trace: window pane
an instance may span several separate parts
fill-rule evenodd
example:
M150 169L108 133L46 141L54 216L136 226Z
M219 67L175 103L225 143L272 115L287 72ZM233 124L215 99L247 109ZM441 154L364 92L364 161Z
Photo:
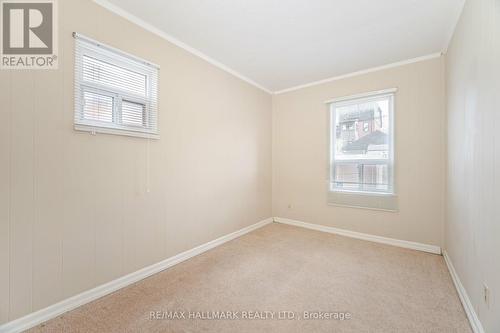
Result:
M386 192L390 190L389 181L389 171L388 164L374 164L352 163L338 163L334 169L334 184L333 182L334 188L355 191Z
M393 132L392 123L392 112L393 94L386 94L339 102L332 105L332 145L331 149L332 163L332 178L331 185L332 189L351 191L393 193L392 167L393 163L391 136Z
M363 164L362 167L363 185L363 189L369 191L389 191L389 183L388 164L381 164L375 165Z
M146 75L132 71L122 67L112 64L87 56L83 56L83 77L84 81L105 85L114 88L116 88L142 96L146 96Z
M338 107L335 108L335 137L336 141L335 152L335 156L336 160L368 159L389 159L389 133L390 128L389 109L389 99L385 97L378 100Z
M345 164L337 164L334 169L334 181L335 181L334 185L336 188L348 190L360 190L360 179L359 164L355 163L347 163Z
M152 138L158 138L158 80L159 68L149 62L99 42L93 41L75 33L74 99L74 122L76 130L98 132Z
M84 101L83 108L83 118L89 120L105 122L113 122L113 97L99 94L91 92L85 91L83 97Z
M131 102L123 100L122 103L122 123L128 125L138 126L143 127L145 126L145 105L143 104Z

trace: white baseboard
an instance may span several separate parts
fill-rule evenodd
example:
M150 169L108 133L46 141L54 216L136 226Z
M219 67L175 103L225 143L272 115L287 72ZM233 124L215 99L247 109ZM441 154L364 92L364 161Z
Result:
M300 221L284 218L274 217L274 221L280 223L287 224L319 231L336 234L348 237L385 244L432 253L435 254L441 254L441 249L439 246L431 245L408 241L389 238L358 232L321 225L308 223Z
M249 226L201 245L152 265L139 270L92 289L86 291L45 308L10 322L0 325L0 333L16 333L21 332L83 305L127 286L159 272L218 246L250 232L273 222L273 218L269 218Z
M449 256L446 251L443 251L443 255L449 271L455 286L464 309L468 318L472 329L474 333L485 333L484 329L478 317L467 293L464 287L461 282Z

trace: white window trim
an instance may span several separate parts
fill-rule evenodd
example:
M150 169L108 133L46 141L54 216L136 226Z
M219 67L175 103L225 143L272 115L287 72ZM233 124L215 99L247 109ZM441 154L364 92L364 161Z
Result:
M87 55L100 60L108 60L109 63L133 70L146 76L146 91L150 94L154 93L154 96L145 97L117 88L112 88L93 82L83 82L83 72L77 70L77 60L75 57L75 93L74 130L91 132L92 134L99 133L121 135L155 139L159 139L158 126L158 82L152 80L158 80L160 66L110 46L104 44L78 33L74 32L72 37L84 42L79 46L83 50L81 56ZM108 123L84 119L82 115L82 100L84 91L90 91L95 92L113 97L113 117L116 116L115 112L121 112L120 100L126 100L131 102L145 105L148 116L144 119L148 122L154 117L154 129L130 125L122 125L116 122ZM121 59L110 58L106 53L110 52L115 54ZM146 123L146 127L149 127L150 123ZM157 88L153 93L153 87Z
M398 210L395 171L396 162L395 149L395 110L397 88L387 89L340 97L325 101L327 105L328 119L328 164L327 168L328 172L327 183L328 203L329 205L387 211L393 212ZM389 174L391 187L391 192L365 191L354 190L336 189L332 187L334 172L334 152L333 147L335 147L335 108L344 104L350 104L354 100L368 101L372 99L377 99L385 96L391 96L391 101L389 111L389 115L391 122L389 137L391 142L390 159L391 161ZM363 160L358 159L356 162L368 161L371 163L383 162L382 161L369 159ZM352 160L346 160L347 163Z

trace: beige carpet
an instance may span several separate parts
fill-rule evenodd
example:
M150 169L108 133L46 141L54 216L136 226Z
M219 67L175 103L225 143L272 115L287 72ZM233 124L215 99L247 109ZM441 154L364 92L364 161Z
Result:
M34 328L29 332L306 332L471 332L464 312L442 257L435 255L338 236L274 223L189 260L124 289L86 305ZM330 319L304 319L304 312L329 313ZM164 312L163 319L151 319L151 312ZM296 319L284 319L286 313ZM202 317L206 319L193 319L188 317Z

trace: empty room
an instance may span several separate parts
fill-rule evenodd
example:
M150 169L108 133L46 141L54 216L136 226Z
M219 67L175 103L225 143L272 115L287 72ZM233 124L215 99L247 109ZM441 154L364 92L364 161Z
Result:
M500 125L500 0L0 0L0 333L244 332L441 333L500 333L500 136L494 136Z

